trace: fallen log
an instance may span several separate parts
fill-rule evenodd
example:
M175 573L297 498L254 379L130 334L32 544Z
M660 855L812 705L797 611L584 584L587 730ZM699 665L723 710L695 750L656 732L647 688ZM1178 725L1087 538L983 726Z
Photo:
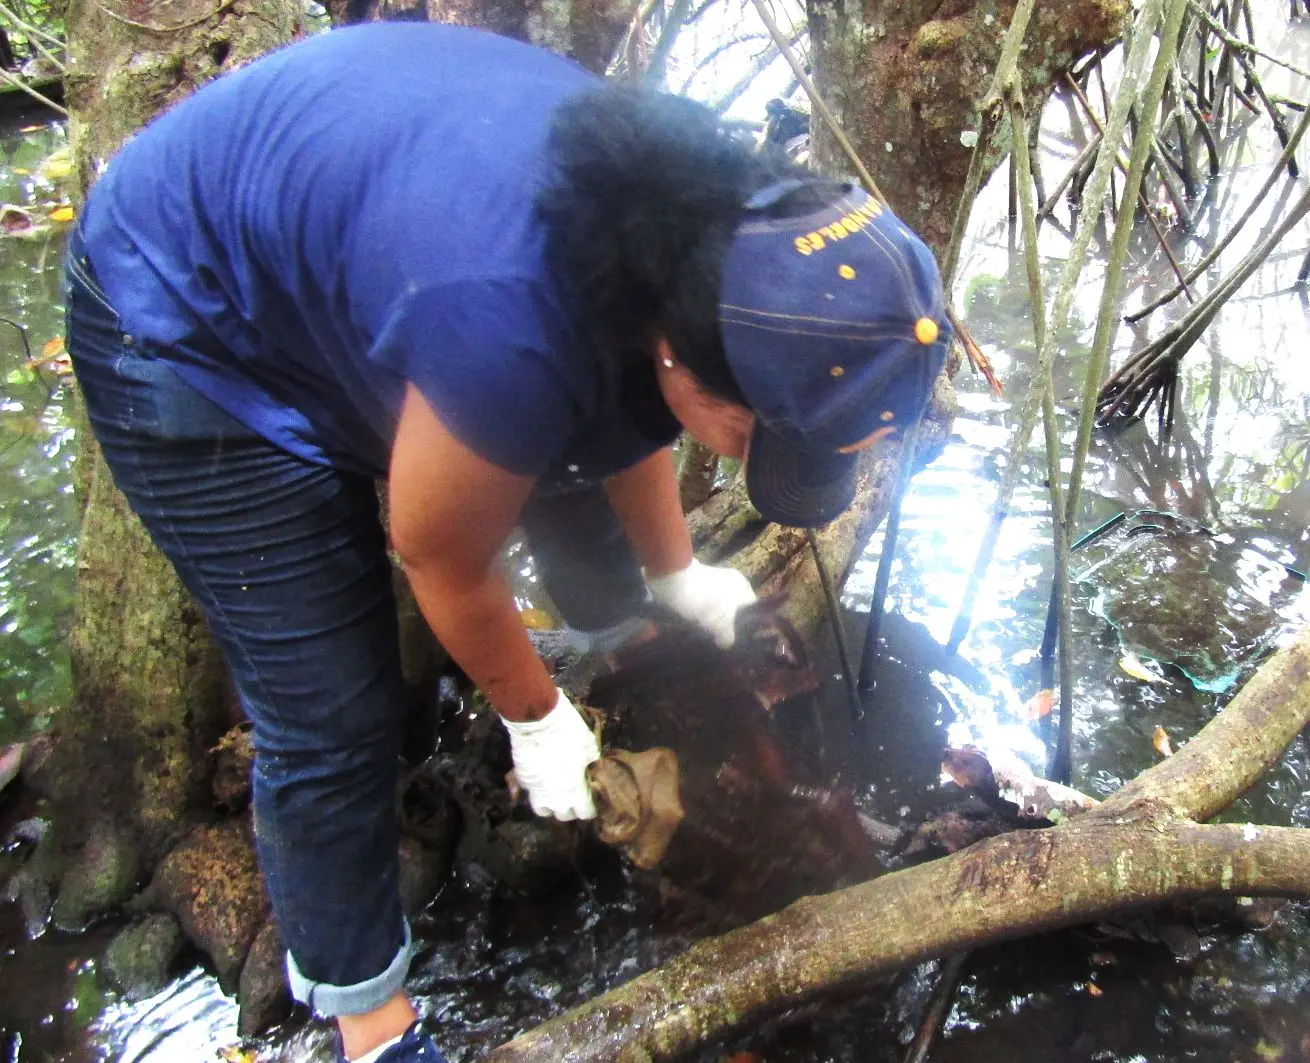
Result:
M961 852L823 896L805 898L756 923L698 943L675 960L519 1036L486 1056L488 1063L511 1063L669 1060L771 1012L942 955L1099 919L1113 912L1209 895L1310 897L1310 829L1196 823L1184 813L1207 817L1229 804L1276 760L1278 752L1310 722L1310 631L1309 627L1261 668L1219 715L1173 757L1147 771L1098 807L1051 829L1018 831L985 840Z
M1127 822L1078 820L1049 830L1015 832L982 842L953 856L897 872L827 896L807 898L740 930L698 943L675 960L526 1033L487 1055L485 1063L593 1063L670 1060L772 1011L948 953L1095 920L1120 909L1217 894L1310 897L1310 829L1196 824L1161 811Z

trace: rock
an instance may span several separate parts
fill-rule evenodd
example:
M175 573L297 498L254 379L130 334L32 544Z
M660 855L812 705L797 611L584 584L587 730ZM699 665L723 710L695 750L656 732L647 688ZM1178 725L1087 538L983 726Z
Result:
M126 928L117 935L106 949L104 960L109 972L128 1000L135 1002L157 993L167 985L175 962L184 944L180 926L171 916L157 912Z
M403 909L408 917L412 919L423 909L436 893L451 868L450 850L434 849L411 837L402 837L399 846L399 890Z
M268 906L256 862L253 839L248 820L244 817L195 829L161 861L148 891L153 903L176 916L187 936L211 959L224 992L234 992L248 952L267 916Z
M140 873L138 857L134 847L108 820L100 820L92 824L87 839L71 862L59 885L59 893L51 914L52 922L58 929L71 932L80 932L98 915L121 906L135 894Z
M25 743L17 743L0 749L0 792L4 791L6 787L19 776L24 757Z
M574 826L551 819L535 819L528 820L514 820L499 825L489 834L476 862L498 880L511 888L533 893L549 892L576 873L576 854L579 836Z
M30 940L38 938L44 932L53 894L53 884L48 876L43 862L32 860L11 875L0 898L4 902L17 904L22 915L26 937Z
M239 999L238 1034L242 1037L258 1036L285 1019L291 1009L292 1001L286 980L285 947L273 919L269 917L258 932L242 967L239 984Z
M250 728L246 724L229 729L210 752L214 755L214 771L212 791L216 805L221 809L236 812L243 810L249 804L251 791L251 775L254 757Z

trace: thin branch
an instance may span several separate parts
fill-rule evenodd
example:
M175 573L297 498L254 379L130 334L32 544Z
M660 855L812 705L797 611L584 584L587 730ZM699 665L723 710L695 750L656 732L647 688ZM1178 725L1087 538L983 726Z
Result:
M0 67L0 79L22 91L66 118L68 117L68 111L63 107L30 86L19 77L10 73Z
M1127 125L1129 108L1136 95L1138 80L1147 58L1163 0L1146 0L1138 18L1116 97L1106 122L1106 132L1085 196L1085 204L1064 265L1049 322L1047 345L1064 330L1073 301L1075 289L1100 214L1117 148ZM973 608L984 575L990 563L1023 467L1023 459L1037 416L1044 381L1037 376L1020 410L1019 423L1012 439L1002 481L948 641L948 652L956 652L970 628ZM1038 351L1038 359L1052 357L1050 352Z
M691 0L675 0L665 21L658 39L649 57L645 74L646 80L655 84L663 84L667 60L674 44L685 23L686 17L691 5Z
M39 53L56 67L61 75L67 72L65 62L53 54L41 43L39 38L43 38L61 48L67 47L63 42L19 18L14 12L4 5L0 3L0 16L8 20L28 37L29 42Z
M173 26L162 26L149 24L130 19L111 10L98 0L94 0L95 5L100 11L113 20L132 27L155 33L169 33L178 32L204 24L221 13L233 4L236 0L222 0L208 13L192 20Z
M1091 354L1085 375L1080 416L1066 503L1066 522L1072 524L1076 517L1083 473L1096 417L1097 398L1115 328L1119 325L1120 312L1119 303L1123 280L1123 269L1132 228L1132 210L1125 215L1123 210L1115 225L1106 272L1106 279ZM1177 54L1171 47L1163 46L1157 56L1142 102L1142 133L1134 144L1123 202L1131 204L1135 201L1153 140L1149 132L1154 123L1166 83ZM1162 42L1171 42L1176 36L1189 0L1169 0L1164 30L1160 38Z
M1047 342L1044 287L1041 275L1037 231L1037 213L1030 173L1030 158L1023 95L1018 79L1014 78L1005 86L1012 127L1012 150L1021 204L1025 258L1035 344L1039 357L1035 375L1042 388L1042 412L1055 551L1055 567L1052 596L1059 617L1058 638L1060 670L1060 742L1053 763L1056 769L1052 774L1057 781L1067 782L1072 738L1072 667L1069 636L1071 628L1069 618L1071 609L1068 578L1068 535L1060 483L1060 450L1057 415L1053 398L1053 346Z
M779 53L772 49L765 49L757 56L741 79L722 97L714 104L712 110L721 117L751 86L762 73L775 61ZM805 37L807 28L797 29L788 43L793 46Z
M1301 77L1310 79L1310 72L1261 49L1253 44L1242 40L1229 33L1226 27L1213 18L1205 8L1194 0L1189 0L1189 6L1207 25L1209 29L1222 39L1231 48L1236 52L1242 52L1259 57L1296 74Z
M1175 256L1169 247L1155 215L1145 197L1139 190L1137 201L1141 206L1157 238L1159 245L1175 274L1179 279L1182 289L1188 296L1189 300L1194 301L1191 291L1187 286L1187 281ZM1098 132L1104 132L1101 122L1080 88L1072 79L1068 79L1071 88Z
M873 197L880 203L886 205L887 200L820 94L778 26L763 0L751 0L773 39L810 99L813 111L820 116Z
M1267 195L1277 182L1287 161L1291 158L1305 133L1310 126L1310 111L1306 111L1302 116L1270 173L1255 196L1225 236L1186 275L1186 280L1191 283L1213 264L1260 207ZM1174 288L1141 310L1127 317L1126 321L1135 322L1176 297L1183 290L1180 286Z
M980 124L972 150L970 164L943 260L942 273L946 288L950 291L968 218L972 210L985 166L986 155L1004 110L1003 86L1011 79L1034 6L1034 0L1021 0L1016 5L993 77L981 108Z

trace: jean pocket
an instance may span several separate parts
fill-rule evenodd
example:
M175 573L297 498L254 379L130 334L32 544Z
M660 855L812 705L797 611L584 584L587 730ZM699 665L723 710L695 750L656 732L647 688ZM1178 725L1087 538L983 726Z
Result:
M115 371L123 386L133 392L131 429L167 440L210 440L258 438L258 434L182 379L167 361L151 357L133 343L127 343L116 362Z

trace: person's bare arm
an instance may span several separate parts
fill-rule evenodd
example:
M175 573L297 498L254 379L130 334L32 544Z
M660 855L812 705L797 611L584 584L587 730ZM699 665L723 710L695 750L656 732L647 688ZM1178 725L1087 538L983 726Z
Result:
M445 428L419 392L410 386L402 410L392 454L389 482L391 533L421 609L435 635L506 720L539 720L553 709L559 692L531 644L497 559L533 486L532 478L509 473L471 451Z
M665 448L613 477L605 483L605 492L648 578L656 578L686 569L692 561L692 546L683 517L672 450Z

